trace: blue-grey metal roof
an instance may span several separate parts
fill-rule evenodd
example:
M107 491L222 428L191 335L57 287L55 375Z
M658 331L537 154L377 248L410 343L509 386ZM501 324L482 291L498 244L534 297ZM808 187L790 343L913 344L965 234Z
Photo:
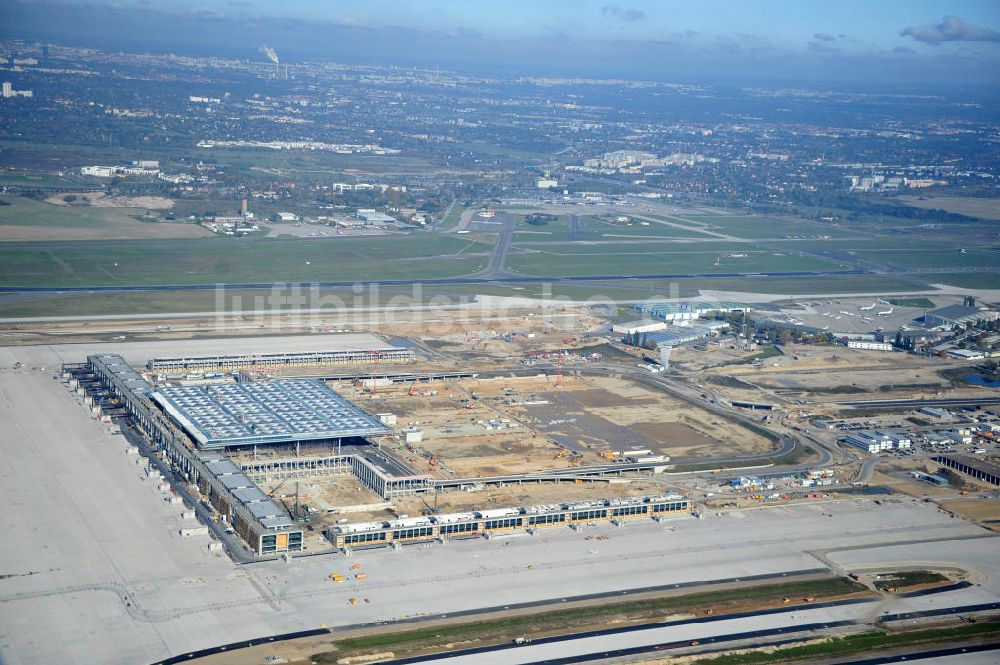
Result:
M697 325L691 325L687 326L679 326L671 327L666 329L642 334L644 339L656 343L657 347L669 346L673 346L688 342L694 341L708 337L713 331L712 327Z
M240 473L218 476L218 480L230 491L239 489L256 487L252 481L246 476Z
M207 462L206 467L214 476L220 476L241 473L241 469L233 462L227 459Z
M261 502L269 501L269 497L258 487L248 487L250 488L237 489L232 491L233 496L241 503L245 505Z
M304 441L357 436L371 436L387 434L392 432L373 416L349 402L320 381L300 379L237 384L233 383L158 388L151 396L204 448L262 444L289 441Z

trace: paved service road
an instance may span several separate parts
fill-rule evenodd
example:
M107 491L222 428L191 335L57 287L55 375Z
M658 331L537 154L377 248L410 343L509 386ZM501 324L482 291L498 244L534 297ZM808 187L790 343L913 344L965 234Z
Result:
M686 649L696 645L750 640L752 644L776 636L828 632L832 629L855 625L865 625L874 608L883 603L882 599L864 600L853 599L814 607L805 606L732 616L708 617L592 632L574 636L547 638L520 646L506 644L491 648L477 648L451 655L420 657L390 661L397 665L422 662L444 663L448 665L530 664L539 663L573 663L593 661L633 653ZM952 612L953 593L938 594L933 612L938 615Z
M923 400L880 400L845 402L840 405L859 408L890 408L909 409L929 407L969 406L978 405L983 406L987 405L1000 404L1000 396L974 396L965 398L960 397Z
M505 275L504 267L511 244L517 217L512 213L501 212L496 214L503 225L492 250L488 266L482 271L476 274L477 277L495 279Z
M558 277L525 275L505 276L502 281L506 283L575 283L632 280L638 281L680 279L762 277L808 277L815 276L876 274L871 271L859 270L838 270L834 271L781 271L746 273L742 272L712 273L671 273L638 275L632 274L569 276ZM0 286L0 293L63 293L215 290L219 284L181 284L118 286L60 286L52 287ZM352 280L342 281L227 283L226 287L232 289L270 289L276 286L283 287L296 286L307 288L314 286L323 287L351 287L357 284L389 286L407 286L416 283L410 279L385 279L381 280ZM493 277L467 276L461 277L422 279L417 282L427 286L484 283L496 281Z
M126 439L110 433L54 374L61 362L79 362L89 353L113 351L138 364L155 355L203 355L220 351L251 353L275 349L320 350L336 340L326 335L0 347L0 418L5 444L0 460L0 500L7 504L0 560L11 562L0 582L0 662L33 665L77 662L146 663L223 644L326 626L332 629L367 623L418 625L421 617L538 601L556 602L581 593L628 594L635 589L806 570L833 564L840 570L915 559L974 569L974 586L928 597L897 599L879 611L918 612L940 607L995 602L1000 598L1000 564L996 535L920 501L898 496L878 504L864 497L732 511L703 511L703 519L686 517L661 523L637 519L620 528L600 524L575 531L562 527L502 537L358 552L350 559L332 554L239 565L208 549L208 536L181 537L183 507L167 501L174 495L145 474L145 463L126 453ZM326 576L360 562L368 578L332 585ZM624 642L593 644L590 651L635 646L624 637L609 637ZM775 626L766 623L732 626L719 634ZM668 640L666 635L649 637L645 644ZM371 600L353 606L350 597Z

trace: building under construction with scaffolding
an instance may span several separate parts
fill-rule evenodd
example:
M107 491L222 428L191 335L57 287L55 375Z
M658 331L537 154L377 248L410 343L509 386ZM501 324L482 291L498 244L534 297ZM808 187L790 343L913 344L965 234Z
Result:
M188 481L195 484L209 503L258 555L302 549L302 534L290 515L258 487L247 472L258 478L295 476L301 471L349 473L382 498L427 490L434 484L431 475L414 473L383 453L367 439L392 434L391 430L317 380L281 380L252 383L219 383L199 386L155 387L118 355L90 355L84 367L121 406L120 414L134 423L157 451L162 452ZM288 459L238 465L225 455L226 448L259 446L296 448L303 442L328 444L336 453L326 457L299 458L294 452Z
M413 349L389 345L385 345L376 348L366 349L345 349L317 352L265 353L184 357L164 357L150 359L147 363L147 371L155 373L199 372L225 372L237 370L259 370L266 371L292 368L381 363L410 363L416 358Z
M341 551L424 542L479 536L487 537L518 531L533 532L538 529L556 526L567 526L577 528L582 525L605 522L619 523L640 518L660 519L688 515L691 511L690 500L679 495L638 497L523 507L500 508L457 514L436 514L427 516L359 523L339 524L327 530L327 538Z
M434 491L435 504L429 524L386 523L353 536L354 524L328 532L328 541L342 550L365 544L397 544L470 535L486 536L506 530L601 521L620 521L640 516L657 518L689 512L687 499L611 499L585 510L575 503L561 503L539 514L535 507L502 517L479 515L445 524L452 516L436 514L437 491L476 491L488 486L577 483L609 479L626 474L658 474L670 466L668 457L657 455L554 468L511 471L497 475L452 473L444 478L414 470L404 454L394 454L393 448L403 449L401 434L387 425L395 422L371 415L330 388L325 381L313 379L240 379L241 369L229 370L236 380L222 376L154 385L118 355L90 355L85 363L70 370L99 383L98 390L117 406L114 416L135 427L149 445L148 456L168 461L174 472L185 480L192 493L184 498L210 507L215 512L204 517L230 526L257 556L303 550L305 535L301 527L315 510L300 503L297 479L348 475L372 495L374 513L392 500ZM278 488L289 479L296 479L294 508L275 499ZM378 377L380 381L412 384L421 376ZM327 504L326 511L335 513L340 504ZM218 527L208 524L221 537Z

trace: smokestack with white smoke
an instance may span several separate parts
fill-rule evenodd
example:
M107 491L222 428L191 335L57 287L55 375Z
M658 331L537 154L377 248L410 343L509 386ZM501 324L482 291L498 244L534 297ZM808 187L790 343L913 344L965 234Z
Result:
M267 58L276 64L280 63L278 55L274 49L266 45L262 45L259 49L260 52L266 55Z

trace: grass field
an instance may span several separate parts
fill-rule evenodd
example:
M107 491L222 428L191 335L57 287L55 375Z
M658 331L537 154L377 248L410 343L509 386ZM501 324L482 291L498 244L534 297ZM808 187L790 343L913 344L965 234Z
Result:
M643 237L652 236L668 238L711 238L713 237L701 232L694 226L687 229L656 222L656 217L647 215L643 217L638 216L634 217L632 226L624 226L595 220L594 229L599 231L603 237L610 239L620 237ZM641 225L643 220L649 222L648 226Z
M863 586L842 578L830 579L712 591L701 593L620 602L512 616L499 619L380 633L335 641L338 650L332 660L321 659L317 662L333 662L346 652L374 649L401 651L420 647L428 640L475 639L482 643L500 642L520 634L579 632L584 626L598 624L609 619L621 620L623 616L635 620L706 607L725 608L727 603L774 603L788 597L818 596L827 597L867 591Z
M806 221L764 216L733 215L729 216L687 215L682 217L698 224L711 226L713 231L750 239L769 238L780 238L786 235L799 235L812 236L827 235L836 237L856 235L854 231L835 228L828 225Z
M929 283L939 283L963 288L976 289L1000 289L1000 273L980 272L971 272L969 273L956 273L924 274L920 275L921 279L925 280Z
M70 286L241 283L288 281L310 281L392 279L415 279L461 275L477 271L485 266L489 245L474 239L419 237L380 237L282 241L255 239L240 240L217 238L183 241L107 242L0 244L0 284L7 286Z
M56 187L61 188L74 186L72 182L66 178L55 175L41 174L33 174L24 172L7 170L0 170L0 186L14 186L28 188L37 187Z
M831 659L852 654L865 658L877 658L879 650L937 643L945 645L964 639L973 639L1000 634L1000 622L990 621L982 623L897 633L888 633L876 631L831 638L825 641L808 645L785 647L769 652L753 652L709 657L696 660L694 665L761 665L779 663L844 662Z
M457 202L452 208L448 215L441 221L440 226L441 230L450 230L454 228L459 224L462 213L466 210L465 206Z
M521 251L508 256L506 268L514 272L533 275L576 276L611 274L633 275L652 274L712 273L829 270L840 270L840 265L799 255L764 251L751 245L721 242L717 243L691 243L685 250L676 245L662 244L629 244L569 245L540 249L536 246L530 251ZM747 255L739 258L721 256L725 251ZM717 266L715 262L718 257L722 257Z
M895 200L910 206L926 209L935 209L991 220L1000 220L1000 198L991 198L948 196L917 197L913 196L900 196Z
M213 235L205 229L191 223L149 222L138 221L137 217L146 214L145 210L134 208L97 207L85 206L61 206L17 196L2 197L10 205L0 206L0 242L119 239L202 238Z
M1000 252L987 249L968 249L963 253L954 248L940 248L922 250L904 249L858 250L855 255L861 258L905 268L934 268L939 269L959 267L995 267L1000 265Z
M39 296L21 297L5 303L0 295L0 318L179 313L217 311L215 290L191 290L112 293L82 293L55 297ZM423 303L444 298L456 303L470 301L478 295L541 299L564 298L583 301L588 299L638 301L646 299L697 295L697 291L684 287L672 292L668 283L601 282L582 285L554 283L505 286L497 283L475 284L422 285L419 296ZM349 290L324 288L314 292L310 290L304 294L308 299L301 309L339 307L340 301L352 307L358 295ZM244 311L254 309L255 298L265 297L271 292L265 289L255 290L226 289L223 310L230 311L236 308ZM414 294L410 288L380 286L377 299L370 297L368 292L362 295L364 306L400 303L392 300L398 296L410 297Z
M940 242L931 242L916 238L900 237L874 236L860 240L855 239L801 240L793 240L783 241L782 245L790 248L847 251L907 250L912 251L939 251L944 247L950 248L955 247L956 254L961 241L952 237Z
M612 280L596 282L504 285L500 283L470 284L422 285L422 300L444 296L459 302L481 294L522 298L567 298L579 301L591 299L634 302L643 300L694 296L705 289L784 295L879 293L920 290L912 282L874 275L832 275L804 278L703 278L672 281L664 280ZM6 302L0 301L0 318L206 312L216 311L215 292L193 290L126 293L84 293L54 297L20 298ZM244 290L226 289L227 297L243 298L242 309L249 309L254 298L269 293L265 290ZM379 302L386 302L395 295L411 295L409 288L384 286L379 289ZM323 297L334 296L352 304L354 294L335 289L319 289L318 294ZM330 303L324 299L318 306L326 308ZM989 275L968 275L982 277Z
M922 281L898 278L884 275L821 275L805 277L751 277L729 278L702 278L681 281L681 284L704 290L713 290L786 295L869 293L913 292L923 290L925 285Z

